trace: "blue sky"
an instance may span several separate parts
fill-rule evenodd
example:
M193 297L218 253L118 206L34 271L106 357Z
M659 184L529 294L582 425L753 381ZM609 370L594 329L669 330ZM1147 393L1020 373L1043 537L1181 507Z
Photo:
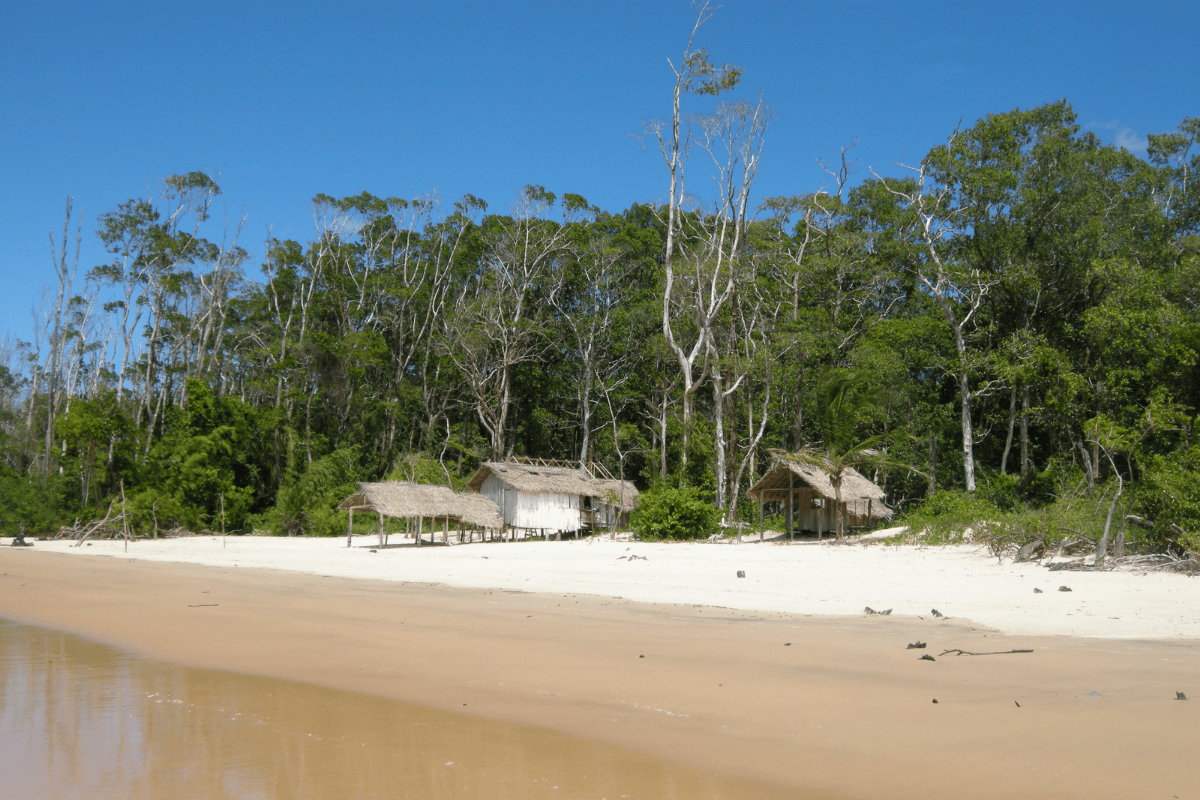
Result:
M317 193L410 196L436 191L449 202L469 191L506 212L525 183L578 193L609 211L663 198L666 184L660 157L631 138L644 120L668 114L672 79L666 58L679 59L694 13L684 0L654 2L190 3L65 3L0 0L0 335L31 336L29 310L51 276L48 232L61 229L65 197L72 196L85 224L81 271L107 259L93 233L96 217L169 175L198 169L217 174L231 215L249 214L241 243L260 256L265 233L307 241L313 229L310 199ZM1200 115L1200 12L1196 3L900 2L805 3L728 0L700 33L697 44L745 69L738 97L762 97L776 109L756 187L758 196L809 193L827 182L815 163L857 138L858 177L895 171L894 160L916 161L956 127L988 114L1068 98L1085 127L1137 151L1149 133L1171 130L1185 117Z

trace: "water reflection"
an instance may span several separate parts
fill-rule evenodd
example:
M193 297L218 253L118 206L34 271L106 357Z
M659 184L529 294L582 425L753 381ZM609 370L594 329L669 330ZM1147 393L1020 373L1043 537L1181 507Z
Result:
M383 699L279 680L186 668L148 660L71 635L0 619L0 796L14 800L41 798L314 798L557 798L717 798L785 796L765 787L747 786L611 747L531 727L476 719Z

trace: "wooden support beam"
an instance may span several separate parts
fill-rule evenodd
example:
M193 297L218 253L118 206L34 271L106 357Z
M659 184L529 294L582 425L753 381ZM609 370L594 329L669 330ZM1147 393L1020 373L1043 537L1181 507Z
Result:
M787 527L789 540L794 540L794 499L795 495L794 484L794 472L789 468L788 472L789 480L787 507Z

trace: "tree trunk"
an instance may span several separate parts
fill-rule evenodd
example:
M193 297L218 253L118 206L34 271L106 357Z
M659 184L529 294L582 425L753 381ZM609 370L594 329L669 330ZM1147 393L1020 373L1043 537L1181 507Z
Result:
M1010 398L1010 409L1006 440L1000 468L1000 475L1006 475L1007 463L1012 444L1016 417L1017 391L1015 383L1011 389Z
M959 376L959 380L962 410L961 417L962 427L965 487L968 492L974 492L976 488L975 471L975 465L973 453L973 427L970 408L970 392L967 373L964 369Z
M714 371L712 378L715 432L714 439L715 454L717 462L715 472L716 485L715 490L716 509L723 511L726 506L727 474L726 469L725 425L724 403L725 397L723 380L719 372Z
M930 437L929 462L929 475L927 495L931 496L935 494L937 490L937 477L936 473L937 467L937 437L935 435Z
M1028 411L1030 402L1029 395L1029 386L1022 386L1022 412L1020 416L1020 474L1022 478L1026 477L1029 467Z

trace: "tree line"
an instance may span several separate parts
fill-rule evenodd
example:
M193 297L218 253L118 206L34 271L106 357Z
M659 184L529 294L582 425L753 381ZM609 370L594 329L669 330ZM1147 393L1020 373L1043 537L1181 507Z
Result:
M527 185L513 208L498 212L478 197L316 196L312 241L268 239L252 256L238 219L212 219L219 184L201 171L167 177L152 195L127 201L95 221L108 261L80 268L83 223L68 204L63 230L54 234L53 282L38 312L34 339L0 353L0 525L44 531L73 518L100 516L124 489L131 518L154 530L176 525L324 532L338 528L333 498L355 480L390 476L459 484L480 460L528 456L599 462L646 487L663 483L698 487L731 526L748 514L738 497L769 465L771 449L798 450L821 440L816 405L823 386L838 375L855 374L851 425L865 437L892 430L887 461L873 476L902 510L941 490L978 494L1001 506L1038 507L1080 491L1096 496L1109 481L1157 487L1162 525L1200 526L1194 431L1200 340L1200 188L1200 118L1184 119L1175 132L1151 135L1145 159L1082 130L1067 101L986 116L935 145L922 160L856 181L852 144L824 164L829 185L813 193L754 199L772 110L761 102L729 100L742 75L689 45L675 69L671 117L646 125L645 138L661 151L666 202L606 212L577 195ZM698 201L690 181L703 184L713 202ZM690 114L687 104L708 98L709 110Z

